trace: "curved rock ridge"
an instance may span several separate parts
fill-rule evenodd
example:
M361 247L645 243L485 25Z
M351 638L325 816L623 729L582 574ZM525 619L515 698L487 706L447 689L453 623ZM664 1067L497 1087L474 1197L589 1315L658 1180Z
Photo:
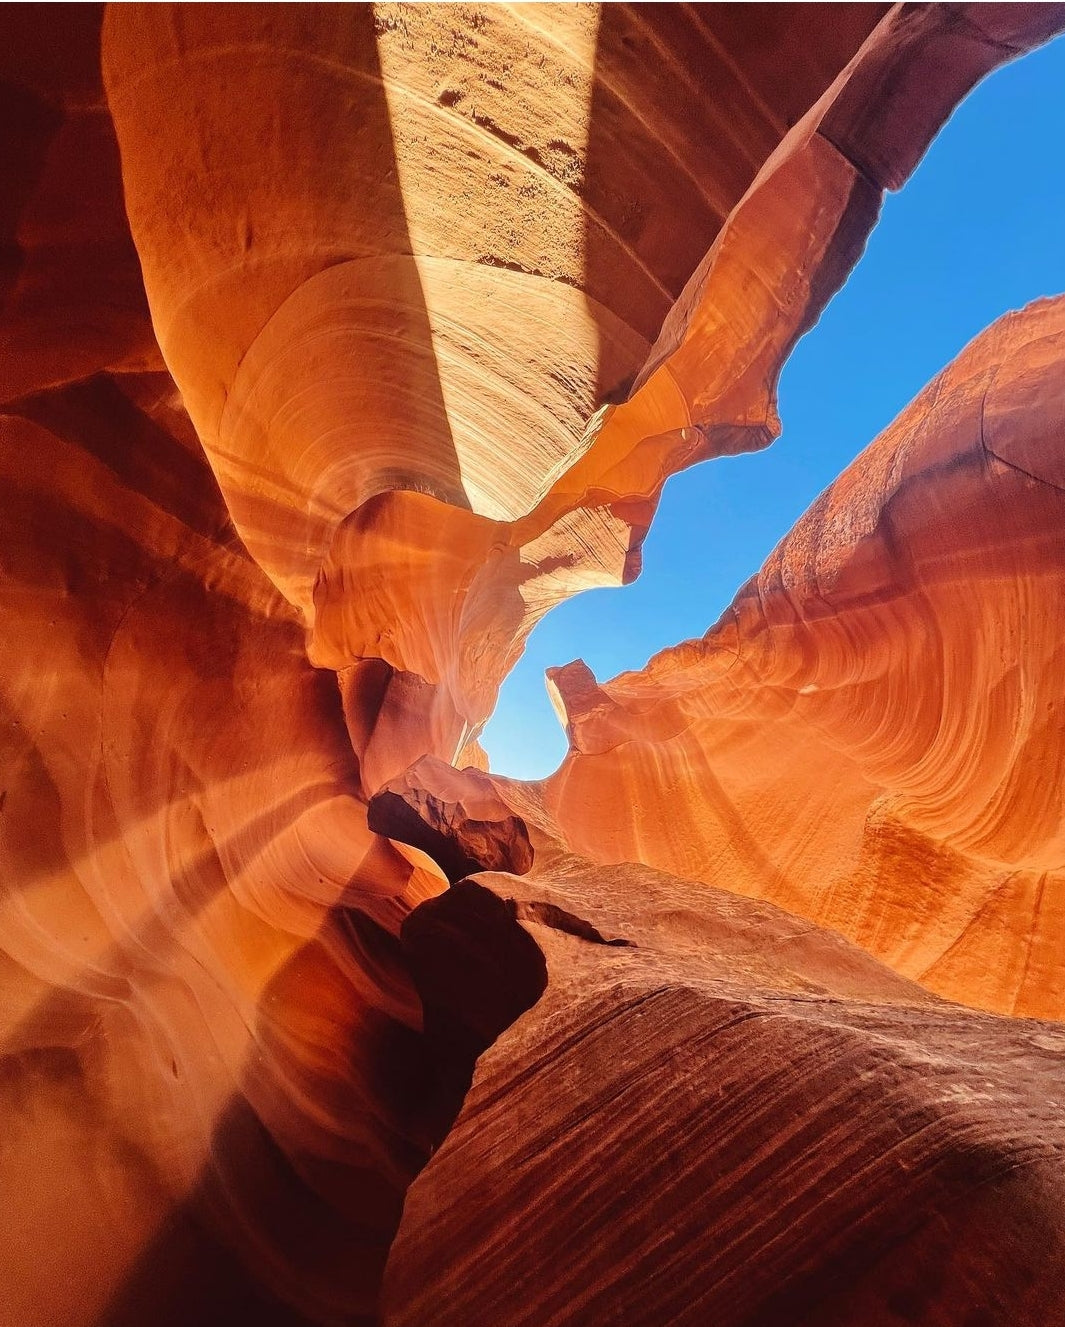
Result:
M535 858L527 827L520 815L514 814L497 794L490 780L478 778L476 769L459 770L428 755L381 790L368 803L368 823L375 832L418 849L442 867L451 885L480 870L503 870L523 874L530 869Z
M548 1327L615 1322L631 1327L701 1324L820 1325L915 1322L941 1327L1065 1322L1056 1280L1065 1268L1061 1167L1065 1032L1059 1024L992 1017L940 1001L839 938L768 905L630 864L602 868L563 855L527 876L485 873L414 911L422 943L411 961L450 993L452 1019L484 1019L501 994L490 968L471 972L460 936L474 934L490 903L510 905L513 930L533 938L547 961L545 994L482 1055L456 1126L410 1189L385 1276L382 1320L387 1326ZM630 941L626 947L606 947L529 911L546 900Z
M0 1166L8 1201L0 1228L7 1324L219 1322L287 1303L314 1322L356 1317L372 1303L405 1188L447 1125L431 1093L435 1075L421 1042L421 1008L397 938L406 909L444 887L440 869L412 864L370 829L333 677L307 664L298 617L242 549L166 375L123 375L28 398L0 415L5 617L2 658L5 752L0 829L0 1055L5 1145Z
M421 1037L421 1004L400 952L398 933L404 913L445 885L439 867L414 862L368 829L360 774L332 676L307 664L301 621L242 547L176 387L161 366L124 208L118 154L100 78L98 6L23 6L5 9L0 67L8 156L4 299L0 307L0 572L3 738L0 786L0 1174L7 1199L0 1227L4 1327L116 1324L367 1320L405 1189L450 1120Z
M423 746L393 753L386 733L368 759L382 783L427 750L450 761L484 722L530 628L553 604L583 588L631 579L665 477L703 457L766 444L776 432L772 386L787 351L847 275L875 218L883 187L900 184L958 98L985 71L1053 31L1063 12L979 7L815 8L524 6L222 7L201 11L163 6L116 6L105 23L105 82L122 150L124 187L159 339L247 548L308 623L312 661L343 672L375 658L421 681L398 681L397 707L422 707ZM612 412L637 377L642 389Z
M1065 961L1058 940L1065 917L1065 813L1054 787L1065 762L1065 726L1058 679L1063 657L1058 623L1065 578L1061 534L1065 521L1062 431L1065 426L1065 298L1008 315L974 341L818 500L706 636L658 654L645 669L600 687L581 664L555 671L552 681L566 714L572 752L543 790L544 802L572 848L600 861L637 860L778 904L843 933L900 971L950 998L1001 1011L1056 1017L1065 1013Z
M768 906L635 867L591 867L571 854L609 860L639 808L610 803L620 730L679 707L674 667L601 691L571 670L558 680L581 749L553 784L524 786L480 775L476 733L531 624L577 589L631 578L664 478L700 458L770 441L778 366L856 259L884 188L899 185L956 99L977 77L1065 23L1062 6L115 6L96 6L23 6L0 11L6 161L0 340L0 655L0 1053L3 1327L326 1327L380 1322L380 1279L410 1183L447 1136L474 1076L564 1028L579 1042L613 1019L614 990L663 982L670 995L648 1009L667 1064L652 1093L655 1119L682 1137L688 1088L682 1044L713 1041L726 1004L759 1030L753 1055L809 1084L812 1063L840 1076L839 1109L868 1125L870 1170L896 1197L821 1226L826 1256L784 1239L785 1261L760 1260L747 1301L789 1267L831 1319L823 1272L897 1238L898 1260L838 1290L852 1315L972 1312L987 1200L1028 1244L994 1248L996 1322L1052 1323L1057 1247L1049 1224L1057 1032L953 1011L842 940ZM974 862L995 875L1006 940L1039 915L1016 1007L1030 1012L1057 997L1051 926L1059 827L1027 771L1059 768L1048 698L1058 457L1045 444L1059 333L1051 305L999 333L1003 372L984 380L982 455L949 444L928 488L971 537L916 522L898 628L901 648L942 683L924 710L901 683L884 683L895 747L862 737L863 782L841 773L832 823L852 825L875 778L899 784L851 899L860 941L908 973L920 944L932 948L976 897ZM599 1105L615 1088L559 1051L565 1082L507 1078L507 1118L578 1110L584 1090L598 1130L572 1153L618 1177ZM976 999L975 965L1003 973L995 926L977 922L927 979ZM945 1219L955 1252L928 1241L930 1292L899 1203L933 1214L964 1198L971 1224ZM389 1283L388 1314L401 1321L431 1278L409 1224ZM975 629L937 656L912 623L932 589ZM929 1123L909 1152L919 1185L898 1182L885 1139L899 1117ZM671 829L690 809L661 730L661 795ZM825 670L846 670L858 607L844 601ZM818 1148L794 1187L798 1208L834 1184ZM609 1061L643 1041L624 1021L606 1027ZM841 489L833 529L848 531L868 509ZM921 843L932 887L914 901L911 843ZM857 725L843 685L818 722ZM988 684L983 727L951 704ZM691 646L693 689L708 698L707 646ZM770 663L781 628L775 617L757 635ZM589 771L585 830L576 822L580 769ZM648 801L641 756L628 795ZM987 502L1005 502L1012 523L988 521ZM792 703L779 681L769 719ZM828 920L846 930L845 890ZM838 1142L811 1106L808 1127Z

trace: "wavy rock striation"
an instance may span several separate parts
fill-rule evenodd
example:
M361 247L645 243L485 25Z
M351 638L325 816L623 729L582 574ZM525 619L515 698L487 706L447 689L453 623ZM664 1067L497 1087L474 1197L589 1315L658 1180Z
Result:
M510 900L514 930L532 936L547 960L547 992L483 1054L457 1125L410 1190L386 1274L383 1321L390 1326L512 1323L514 1327L613 1322L649 1327L656 1324L1061 1323L1065 1320L1054 1281L1063 1268L1061 1151L1065 1034L1060 1025L982 1015L937 1000L833 935L765 905L633 865L593 868L570 857L532 878L485 874L414 911L405 928L430 909L414 962L452 993L451 1017L498 1008L499 987L485 971L472 976L455 933L472 933L487 900ZM531 910L532 902L590 917L597 934L623 932L628 945L603 945Z
M949 1007L898 973L988 1007L1053 1014L1061 997L1053 934L1061 822L1035 772L1061 769L1054 623L1061 307L1050 303L1007 321L969 352L815 512L716 634L602 690L573 666L556 677L575 749L555 780L527 787L481 774L476 735L533 622L580 588L632 578L662 483L685 464L771 441L779 365L857 259L885 188L899 186L959 97L984 73L1065 25L1061 6L377 6L8 6L0 55L6 162L0 297L0 587L7 628L0 640L0 1085L3 1327L372 1324L407 1187L440 1148L411 1200L389 1274L385 1318L397 1322L562 1320L621 1312L662 1324L703 1310L802 1320L1052 1323L1055 1319L1059 1032ZM759 894L846 932L897 972L831 934L741 893ZM756 1121L743 1146L714 1147L751 1108ZM831 774L820 801L801 776L813 757ZM780 1308L784 1277L806 1320ZM619 1175L635 1171L641 1186L622 1203ZM509 1299L533 1282L553 1299ZM557 1251L581 1245L563 1276Z
M764 1324L1065 1322L1053 1278L1065 1261L1060 1160L1065 1134L1059 1103L1065 1080L1065 1030L1058 1024L985 1015L938 999L836 935L768 904L631 863L598 867L567 852L533 798L524 804L535 859L522 875L485 871L415 909L402 928L412 973L449 1044L485 1047L455 1128L410 1189L384 1281L384 1323L563 1325L591 1322ZM474 849L479 831L456 819L449 830L454 849ZM490 795L491 779L466 770L466 800ZM519 955L531 936L546 971ZM518 995L530 1010L516 1022L511 1014Z
M1065 963L1058 940L1065 917L1065 815L1050 785L1065 760L1065 737L1058 680L1063 651L1057 627L1065 579L1061 550L1065 497L1061 444L1065 379L1065 301L1058 299L1007 316L978 338L820 498L705 637L659 654L645 669L599 688L582 664L557 670L552 681L566 711L572 751L542 794L567 842L600 862L637 860L773 902L843 933L899 971L952 998L994 1010L1055 1017L1065 1014Z
M363 711L365 662L385 660L396 707L421 713L421 744L380 729L364 754L377 786L427 750L450 760L491 712L498 684L537 618L575 590L630 579L665 477L704 457L765 444L776 434L772 387L784 356L849 271L875 218L883 187L899 185L959 96L982 72L1051 30L1059 15L985 10L836 10L813 46L805 6L742 17L728 9L462 7L448 12L385 5L358 10L217 8L202 14L159 6L110 10L104 45L108 99L121 142L126 195L159 340L248 549L307 622L311 660L339 671L350 709Z
M8 1322L96 1322L114 1288L131 1276L127 1295L104 1315L107 1322L220 1321L250 1299L242 1259L264 1286L328 1319L371 1300L405 1185L428 1154L435 1128L419 1107L421 1011L395 939L406 907L440 889L439 872L414 867L370 829L333 679L307 664L296 617L240 546L192 438L167 432L173 386L157 377L124 375L28 398L0 418L5 498L2 514L8 608L18 626L3 637L5 739L1 914L5 1191L26 1196L9 1207L4 1241ZM203 1265L216 1311L176 1293L181 1277ZM55 1274L26 1230L53 1232ZM313 1231L317 1263L304 1256Z

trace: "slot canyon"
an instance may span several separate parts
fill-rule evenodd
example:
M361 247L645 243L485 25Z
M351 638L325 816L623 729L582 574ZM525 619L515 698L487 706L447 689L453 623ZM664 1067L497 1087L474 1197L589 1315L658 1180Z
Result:
M1002 311L824 491L709 629L607 683L562 657L547 681L569 748L555 774L526 782L492 770L478 739L532 629L580 591L632 583L666 480L691 466L773 445L782 365L859 262L887 191L900 190L955 107L985 75L1065 32L1065 4L129 4L6 4L0 9L4 160L0 260L0 750L0 1327L1065 1327L1065 486L1065 295ZM708 518L691 576L717 537Z

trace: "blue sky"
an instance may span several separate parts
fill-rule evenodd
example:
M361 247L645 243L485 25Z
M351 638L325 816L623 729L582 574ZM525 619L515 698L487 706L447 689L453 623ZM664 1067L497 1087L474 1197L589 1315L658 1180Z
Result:
M890 195L862 260L816 326L799 344L782 373L778 397L783 434L766 452L710 461L670 480L644 550L644 571L632 587L588 591L553 611L531 636L526 652L504 685L497 708L482 737L494 771L521 778L541 778L557 768L567 743L546 695L544 669L583 657L600 681L642 666L658 649L703 634L811 502L965 344L1002 313L1043 295L1065 292L1065 186L1061 171L1061 146L1065 139L1065 37L986 78L955 112L902 192Z

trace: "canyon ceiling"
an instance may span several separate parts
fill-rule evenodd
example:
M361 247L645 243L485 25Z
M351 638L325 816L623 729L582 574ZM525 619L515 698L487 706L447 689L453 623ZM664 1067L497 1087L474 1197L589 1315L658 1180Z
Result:
M549 679L570 751L551 778L527 784L490 773L476 739L529 632L550 608L586 588L630 582L665 480L692 464L772 444L780 367L858 261L886 191L901 187L956 104L983 75L1065 30L1065 4L22 5L0 8L5 173L0 216L0 726L1 1327L589 1327L1065 1324L1065 801L1065 296L1003 313L831 485L709 630L607 684L564 659Z

